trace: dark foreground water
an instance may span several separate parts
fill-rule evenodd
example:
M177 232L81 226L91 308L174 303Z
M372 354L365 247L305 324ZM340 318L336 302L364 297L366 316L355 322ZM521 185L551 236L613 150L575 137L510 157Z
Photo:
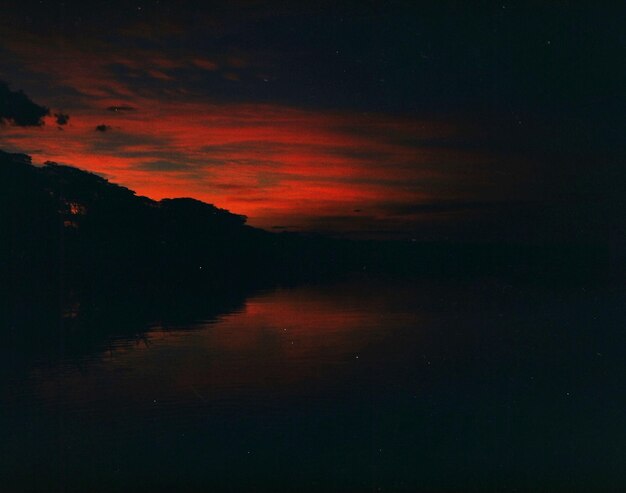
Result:
M115 337L87 352L55 359L39 354L28 359L7 350L2 365L0 492L109 491L342 491L626 491L625 298L619 289L584 286L554 287L511 283L501 280L389 282L361 280L274 290L251 296L235 311L206 320L158 322L136 328L133 336Z

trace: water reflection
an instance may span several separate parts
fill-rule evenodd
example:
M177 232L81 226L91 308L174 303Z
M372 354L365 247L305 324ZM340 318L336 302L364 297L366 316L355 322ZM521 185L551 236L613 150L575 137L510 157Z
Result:
M186 314L206 314L193 320L169 317L103 338L92 350L50 359L39 356L12 366L4 361L5 389L2 410L3 459L0 472L13 491L422 491L531 489L551 482L561 488L616 486L615 451L624 451L624 434L618 419L623 399L616 399L624 368L615 350L625 306L620 292L590 293L582 289L558 290L516 286L500 281L398 283L361 280L258 292L224 310L185 310ZM588 464L595 456L595 470L574 468L577 463Z
M368 354L390 335L397 335L399 329L419 330L419 321L425 317L412 307L412 293L410 289L380 290L380 286L346 283L333 286L307 286L296 289L285 288L256 295L232 312L209 319L185 323L159 322L129 336L118 336L110 339L105 350L89 357L66 361L57 367L42 366L32 370L30 376L46 400L74 403L78 399L107 402L109 408L117 402L126 407L131 402L152 404L156 402L192 405L199 403L219 406L221 400L255 396L266 400L275 394L286 395L309 394L313 387L322 385L324 394L348 379L353 372L372 363ZM58 371L63 383L61 390L49 376Z

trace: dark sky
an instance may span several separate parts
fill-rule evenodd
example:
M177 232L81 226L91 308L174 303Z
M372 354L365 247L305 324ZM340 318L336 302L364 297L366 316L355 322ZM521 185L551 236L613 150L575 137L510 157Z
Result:
M290 2L129 2L41 2L9 2L0 21L0 78L14 91L21 90L38 105L51 109L41 125L23 125L6 113L0 132L0 148L30 153L38 163L49 159L89 169L151 197L192 196L249 216L249 223L266 228L318 231L357 236L469 239L596 239L623 233L626 59L625 8L579 7L578 3L466 2L315 2L303 6Z

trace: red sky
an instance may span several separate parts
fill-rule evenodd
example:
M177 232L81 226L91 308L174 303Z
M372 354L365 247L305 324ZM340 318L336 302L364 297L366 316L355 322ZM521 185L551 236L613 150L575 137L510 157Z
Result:
M218 61L200 57L176 58L130 50L123 54L106 52L103 46L57 46L49 39L21 37L10 47L35 79L44 77L60 88L59 95L40 88L38 84L23 83L32 98L51 107L51 114L39 128L4 126L0 139L4 149L29 153L37 164L49 160L86 169L152 198L191 196L247 216L251 225L267 228L282 227L295 230L395 229L406 217L395 218L392 211L411 204L472 199L480 185L475 176L464 186L470 167L498 166L493 157L471 150L450 149L445 146L467 130L449 122L389 115L378 112L301 108L277 103L220 102L178 90L167 94L167 87L159 87L158 80L173 82L166 70L187 67L196 72L219 72L229 83L238 84L234 71L248 66L244 58ZM142 91L142 84L116 78L111 67L137 70L157 82L158 91ZM69 124L60 127L55 124L54 112L70 114ZM106 131L96 131L98 125L105 125Z
M484 166L485 157L474 152L450 150L435 144L421 148L404 143L453 138L455 129L447 124L349 112L305 110L268 104L216 104L208 102L159 101L130 96L126 99L101 98L88 107L64 108L72 117L60 131L51 116L41 128L5 127L2 137L3 147L29 153L39 163L48 160L74 165L95 172L151 198L191 196L248 216L250 224L263 227L279 225L305 229L309 217L379 215L392 206L462 198L461 181L468 165ZM134 107L129 111L106 111L112 105ZM97 125L107 125L107 131L95 131Z
M154 199L189 196L247 216L249 224L263 228L334 231L395 230L416 219L405 213L394 213L409 205L472 200L491 186L480 177L501 165L495 157L475 150L449 147L458 138L468 139L469 129L446 120L420 119L367 111L300 108L283 103L222 102L162 86L158 82L176 83L167 71L189 69L195 74L209 72L234 85L241 83L232 75L248 66L244 58L217 60L199 57L181 58L129 49L125 54L107 52L104 46L56 46L54 40L22 36L10 47L36 82L44 78L60 89L57 93L25 79L22 86L33 99L52 108L44 126L35 128L4 126L0 139L3 149L31 154L36 163L51 161L73 165L96 173ZM137 71L156 85L147 91L139 80L116 78L113 68ZM70 114L69 123L61 127L55 123L54 112ZM492 190L492 200L511 198ZM106 131L96 131L98 125L105 125Z
M0 126L0 149L28 153L37 164L49 160L90 170L150 198L193 197L247 216L249 224L265 228L411 237L419 230L426 237L441 225L484 215L571 192L569 161L562 159L555 169L548 154L556 141L579 142L555 125L543 127L528 108L544 102L547 82L532 93L534 77L543 76L548 65L528 66L528 74L497 65L492 40L483 38L480 15L466 25L448 26L443 17L407 17L403 11L372 6L347 11L264 6L254 2L238 2L219 11L182 9L160 2L148 5L89 8L77 2L71 9L46 5L9 10L1 22L0 78L52 111L42 127ZM544 42L550 32L542 25L522 35L534 41L537 60L544 60L555 47ZM503 39L502 50L522 67L527 62L514 40ZM54 113L70 114L67 125L57 126Z

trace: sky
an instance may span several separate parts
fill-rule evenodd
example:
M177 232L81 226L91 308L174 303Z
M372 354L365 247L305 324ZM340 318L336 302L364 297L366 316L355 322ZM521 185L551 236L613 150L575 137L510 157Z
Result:
M15 99L20 90L34 106L20 105L21 118L0 109L0 149L31 154L35 163L54 161L92 171L150 198L193 197L247 216L249 224L274 231L308 231L342 236L433 240L592 240L624 233L624 88L626 84L626 36L622 24L626 8L580 7L565 0L544 5L525 2L396 2L392 1L324 2L234 1L230 2L140 1L25 1L8 1L0 21L0 94Z

